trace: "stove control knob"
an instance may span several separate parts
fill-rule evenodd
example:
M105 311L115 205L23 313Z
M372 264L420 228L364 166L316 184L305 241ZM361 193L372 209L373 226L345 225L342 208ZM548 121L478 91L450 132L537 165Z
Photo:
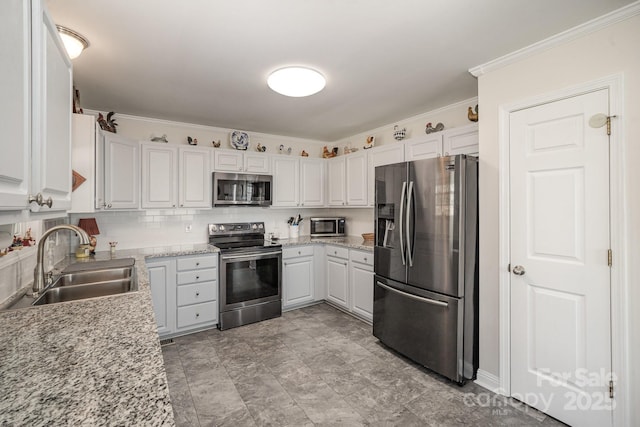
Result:
M219 228L220 231L224 231L225 229L224 225L220 225Z
M255 223L251 225L252 230L256 230L258 228L257 223L256 225Z
M215 232L215 230L216 232L218 228L217 225L213 224L210 226L210 230Z
M264 228L262 223L260 224L258 224L258 228L261 229L263 229Z

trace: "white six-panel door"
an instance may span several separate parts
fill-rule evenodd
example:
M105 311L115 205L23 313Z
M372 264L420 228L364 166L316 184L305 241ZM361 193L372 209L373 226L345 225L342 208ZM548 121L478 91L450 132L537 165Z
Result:
M511 392L512 396L571 425L590 426L611 426L612 417L608 386L611 363L610 285L610 268L608 264L608 251L610 247L609 190L609 140L604 127L595 129L588 126L589 118L598 113L609 114L608 90L602 90L510 113L510 180L511 318Z

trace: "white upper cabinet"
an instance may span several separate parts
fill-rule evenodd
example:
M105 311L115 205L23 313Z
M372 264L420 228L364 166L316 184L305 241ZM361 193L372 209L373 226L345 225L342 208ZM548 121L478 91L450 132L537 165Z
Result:
M216 150L213 155L214 161L214 165L213 169L216 171L239 172L266 174L270 172L270 164L268 155L259 153L251 153L235 150Z
M298 158L281 155L272 156L273 185L272 196L272 206L299 206L300 200L299 194L300 192L300 163Z
M29 188L29 157L31 140L30 133L30 57L31 53L30 40L30 6L28 1L20 0L3 0L0 16L0 56L3 64L0 68L0 92L3 96L0 100L0 126L3 136L0 144L2 153L0 157L0 210L21 210L27 208Z
M300 206L311 207L323 207L325 204L325 175L326 161L323 159L300 158Z
M405 160L410 161L437 157L442 155L442 132L438 132L413 138L405 142Z
M140 142L108 132L100 132L104 149L104 196L103 209L139 209L139 200L140 152Z
M327 163L327 185L328 189L327 193L328 197L328 206L344 206L346 202L345 180L346 178L345 155L331 159Z
M211 183L212 179L209 158L210 160L210 151L207 149L200 149L188 147L181 147L179 150L179 166L178 170L179 176L179 206L186 208L204 208L211 207Z
M143 143L141 146L142 160L142 208L175 208L178 202L177 192L178 164L178 147L174 147L166 145Z
M211 179L209 163L210 153L207 149L200 149L193 147L179 147L149 143L142 143L142 208L189 208L210 207L210 183Z
M70 213L91 212L95 212L96 194L96 163L102 160L102 155L97 156L96 145L96 121L94 115L72 114L72 168L86 180L72 192L71 200L72 204Z
M471 154L479 153L479 145L478 124L472 124L465 126L451 129L445 132L443 139L443 151L444 155Z
M42 1L32 1L32 139L31 194L41 193L45 200L49 200L49 209L32 202L30 208L34 211L40 211L44 209L65 210L71 208L71 153L72 65L56 29L55 24L46 10Z
M410 161L422 159L461 154L474 154L478 152L478 127L477 122L469 125L408 139L405 143L405 160Z
M368 198L368 160L367 153L363 151L357 153L346 155L346 179L345 183L346 189L346 204L349 206L366 206Z
M368 205L373 206L375 202L375 167L390 164L402 162L404 161L404 152L405 148L404 144L391 144L373 148L368 150L368 159L369 163L368 178Z

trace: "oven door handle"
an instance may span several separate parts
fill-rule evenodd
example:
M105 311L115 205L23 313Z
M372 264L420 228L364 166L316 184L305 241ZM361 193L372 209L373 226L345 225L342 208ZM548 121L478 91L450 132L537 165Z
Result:
M280 251L274 251L272 252L257 252L245 254L238 255L234 255L222 256L221 259L224 260L243 259L250 258L263 257L273 255L280 255L283 253Z

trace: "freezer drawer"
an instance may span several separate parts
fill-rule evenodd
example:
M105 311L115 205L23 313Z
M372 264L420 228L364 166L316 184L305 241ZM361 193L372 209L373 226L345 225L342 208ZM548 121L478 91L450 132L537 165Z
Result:
M464 298L455 298L433 293L398 283L375 275L374 301L373 334L384 344L420 364L457 382L464 382L463 367L463 322Z

